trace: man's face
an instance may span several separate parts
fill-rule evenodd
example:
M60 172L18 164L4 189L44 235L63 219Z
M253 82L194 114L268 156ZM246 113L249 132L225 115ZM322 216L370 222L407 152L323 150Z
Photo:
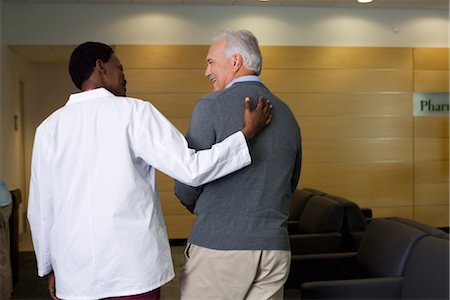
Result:
M125 76L123 71L123 67L118 58L113 54L107 62L104 62L104 67L105 71L103 75L103 79L105 87L116 96L126 96L126 83Z
M233 61L232 56L228 58L224 58L224 54L226 47L226 39L221 39L212 44L209 49L206 60L207 64L207 67L205 71L205 75L212 83L213 87L213 91L223 90L233 79L235 75L233 71Z

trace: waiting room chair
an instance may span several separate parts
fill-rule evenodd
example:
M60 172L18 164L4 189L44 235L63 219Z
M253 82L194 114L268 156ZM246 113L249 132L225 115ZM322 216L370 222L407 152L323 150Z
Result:
M342 197L330 194L325 195L331 198L340 203L344 206L344 217L342 229L342 233L341 252L354 251L358 249L360 243L364 232L367 226L367 222L363 213L359 206L354 202Z
M406 258L404 273L394 276L377 276L370 278L326 281L306 282L301 287L301 299L449 299L449 242L448 237L428 235L417 241L410 254Z
M315 281L342 280L356 279L363 280L374 279L384 277L398 277L403 275L407 259L416 243L428 233L406 224L392 220L383 218L381 219L373 219L368 225L365 231L357 252L347 252L306 255L293 255L291 262L291 281L295 281L296 288L304 287L303 283Z

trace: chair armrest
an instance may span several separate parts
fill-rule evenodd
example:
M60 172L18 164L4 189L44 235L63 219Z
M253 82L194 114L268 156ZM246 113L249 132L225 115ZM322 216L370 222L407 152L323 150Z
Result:
M403 277L381 277L377 278L356 279L346 280L324 281L306 282L301 285L300 296L301 300L308 299L400 299L401 295L401 284L403 280Z
M372 209L370 208L361 208L361 211L366 219L370 219L373 218Z
M341 253L316 254L302 255L292 255L290 271L286 284L287 288L296 288L298 289L303 282L326 280L330 280L351 279L359 277L363 273L360 269L359 265L356 260L356 252L345 252Z
M342 235L343 234L335 232L337 233L325 233L303 234L289 235L290 240L291 250L292 255L308 254L323 253L332 253L339 252Z

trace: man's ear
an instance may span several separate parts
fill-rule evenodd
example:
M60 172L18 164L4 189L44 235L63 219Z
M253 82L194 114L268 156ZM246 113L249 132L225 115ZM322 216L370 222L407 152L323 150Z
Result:
M96 60L96 64L95 68L101 73L103 73L105 69L104 68L104 64L102 60L98 59Z
M243 60L241 55L237 54L235 54L232 59L233 63L233 71L237 71L241 68L243 64Z

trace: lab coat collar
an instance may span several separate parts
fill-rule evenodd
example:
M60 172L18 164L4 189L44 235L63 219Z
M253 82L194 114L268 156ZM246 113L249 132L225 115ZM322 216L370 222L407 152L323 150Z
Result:
M89 91L80 92L75 94L71 94L68 101L67 101L66 105L69 105L86 101L92 99L96 98L109 97L113 97L115 96L111 92L104 88L96 88L98 89L87 90Z

